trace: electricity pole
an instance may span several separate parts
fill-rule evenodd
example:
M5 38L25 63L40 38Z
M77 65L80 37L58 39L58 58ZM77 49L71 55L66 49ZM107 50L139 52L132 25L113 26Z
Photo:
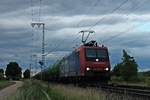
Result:
M31 23L31 25L34 29L35 26L38 26L39 29L42 25L42 31L43 35L42 36L42 60L39 62L41 66L41 80L42 78L42 70L44 66L45 68L45 23L41 23L40 22L36 23Z

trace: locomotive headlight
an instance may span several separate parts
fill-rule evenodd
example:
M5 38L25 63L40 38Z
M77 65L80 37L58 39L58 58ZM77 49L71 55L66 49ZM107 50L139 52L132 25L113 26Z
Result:
M96 62L100 61L98 60L100 59L96 59Z
M88 67L85 69L88 71L91 69Z
M104 69L107 71L110 69L108 67Z

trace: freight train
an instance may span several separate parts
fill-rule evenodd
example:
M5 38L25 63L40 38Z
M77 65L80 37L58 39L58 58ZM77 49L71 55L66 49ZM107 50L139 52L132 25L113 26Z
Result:
M62 82L107 82L110 78L110 69L111 69L108 50L104 45L98 45L96 41L91 41L87 43L74 50L71 54L65 57L63 57L62 61L61 59L57 66L55 65L56 68L52 68L50 71L49 69L49 74L44 75L46 76L44 77L48 77L48 80L56 80ZM48 71L46 72L47 73L48 73ZM55 71L52 71L53 70Z

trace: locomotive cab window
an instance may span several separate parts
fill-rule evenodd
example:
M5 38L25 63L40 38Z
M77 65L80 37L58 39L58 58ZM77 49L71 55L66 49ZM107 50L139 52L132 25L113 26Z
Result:
M107 58L107 54L106 50L102 50L98 49L97 52L97 58Z
M101 59L106 59L107 57L107 51L103 49L87 48L85 50L85 54L86 60L93 61L91 60L95 61L96 58Z
M89 58L96 58L96 50L92 48L86 48L86 57Z

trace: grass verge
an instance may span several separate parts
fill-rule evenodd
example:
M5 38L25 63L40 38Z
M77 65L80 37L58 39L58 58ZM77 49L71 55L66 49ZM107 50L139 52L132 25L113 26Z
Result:
M25 81L23 86L17 91L16 95L15 95L8 100L144 100L146 99L132 97L127 95L123 95L112 93L101 91L100 89L92 88L83 88L77 87L70 85L51 84L47 85L47 83L35 80L29 80Z
M15 84L15 82L12 82L4 80L0 80L0 90L9 86Z
M91 88L81 88L72 86L60 85L51 85L50 87L51 91L50 89L49 94L52 99L53 100L142 100L141 98L137 98L126 95L124 95L113 93L106 92L99 90L101 89ZM143 100L145 100L144 98Z

